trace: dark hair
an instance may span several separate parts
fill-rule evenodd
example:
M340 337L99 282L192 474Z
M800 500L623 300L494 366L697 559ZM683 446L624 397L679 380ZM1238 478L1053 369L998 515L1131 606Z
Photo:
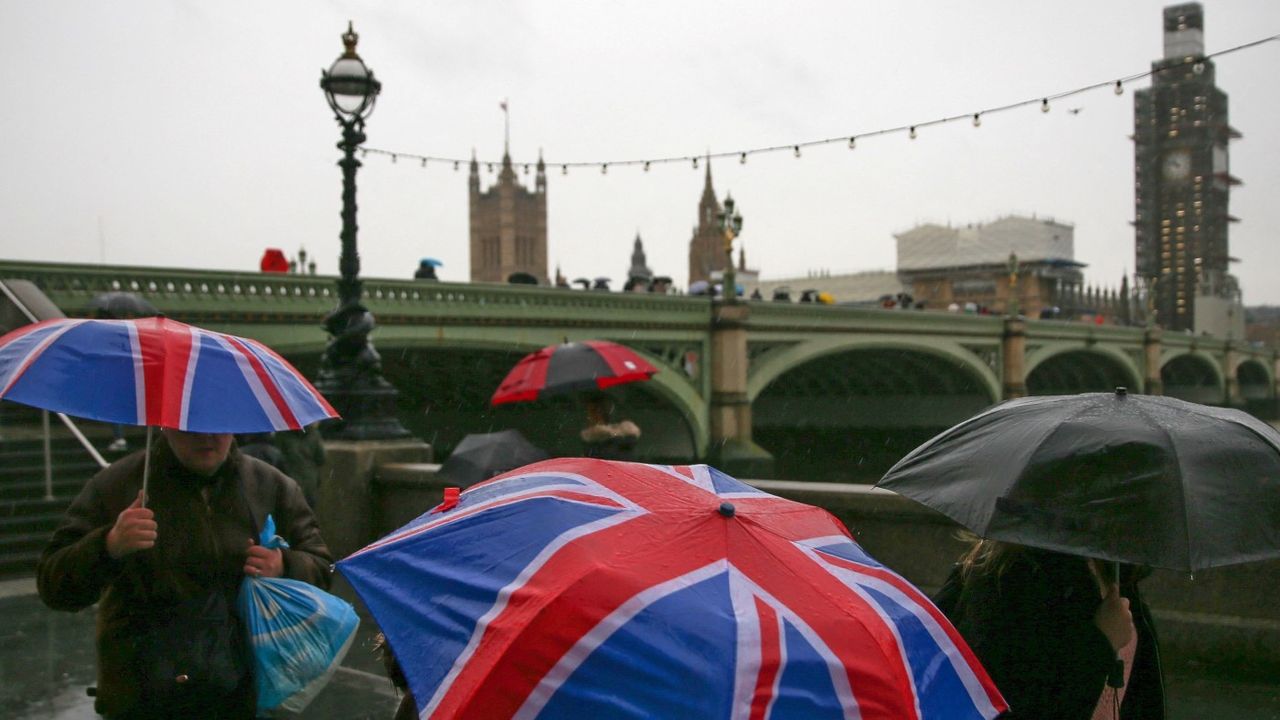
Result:
M372 652L383 664L389 679L394 686L403 691L408 689L407 679L394 656L383 633L379 632L375 637Z

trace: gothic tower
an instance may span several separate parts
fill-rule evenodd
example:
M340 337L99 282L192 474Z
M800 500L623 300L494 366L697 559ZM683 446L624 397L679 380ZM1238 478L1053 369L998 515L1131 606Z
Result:
M479 167L473 152L469 180L470 234L470 277L473 282L506 282L513 273L529 273L542 284L548 284L547 235L547 194L545 165L539 152L534 189L530 191L520 184L510 158L509 148L504 145L502 164L496 183L482 193L480 188ZM524 165L526 175L530 166Z
M727 264L724 248L724 237L719 227L719 214L722 208L715 194L712 184L710 161L709 156L706 161L706 168L704 189L698 207L698 223L693 232L689 247L689 284L701 280L710 282L712 271L722 272Z
M643 247L641 238L638 231L634 241L631 257L630 267L627 275L628 279L635 278L639 278L647 281L651 279L653 275L652 271L647 265L647 259Z
M1135 240L1136 272L1153 294L1157 322L1167 329L1200 331L1196 328L1197 298L1207 309L1239 295L1235 280L1229 273L1228 224L1236 219L1228 213L1229 188L1240 182L1229 173L1227 142L1241 135L1228 125L1227 96L1215 86L1214 62L1204 57L1203 10L1199 3L1188 3L1164 8L1164 58L1153 62L1152 86L1135 92Z

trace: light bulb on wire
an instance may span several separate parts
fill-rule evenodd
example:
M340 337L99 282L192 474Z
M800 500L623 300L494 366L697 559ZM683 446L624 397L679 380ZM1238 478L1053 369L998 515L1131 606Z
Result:
M856 136L850 136L848 142L848 147L851 151L856 148Z
M981 113L974 113L972 122L974 127L981 127Z
M566 165L562 165L562 175L566 175L567 177L568 172L568 168L567 163Z
M1042 99L1041 109L1042 113L1048 113L1050 109L1049 102L1047 98Z
M608 165L609 164L605 163L601 165L601 174L607 174Z
M425 158L421 158L421 167L425 168L426 166L427 168L427 158L423 157Z
M746 164L747 160L747 153L744 152L740 154L740 164Z
M692 168L696 170L697 168L698 170L698 158L693 156L692 161Z
M909 131L909 139L917 139L917 131L915 126L910 126Z
M1117 96L1123 94L1123 85L1121 80L1116 80L1114 87L1114 92Z
M792 148L794 152L794 157L798 158L801 157L801 150L798 144Z
M649 172L650 168L650 161L645 161L643 165L643 168L644 172Z

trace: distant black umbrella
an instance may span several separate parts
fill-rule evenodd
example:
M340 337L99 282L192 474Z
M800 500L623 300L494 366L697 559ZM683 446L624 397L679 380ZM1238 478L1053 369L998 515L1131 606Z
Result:
M538 279L532 274L525 272L516 272L510 274L507 279L508 284L517 284L538 285Z
M510 429L492 433L472 434L465 436L442 465L439 474L448 480L465 488L494 476L550 457L547 453L531 443L517 430Z
M1245 413L1157 396L1129 395L1121 387L1114 393L1029 397L1005 402L953 427L921 445L892 467L877 485L913 499L944 514L983 537L1087 557L1190 572L1202 569L1280 557L1280 432Z
M591 284L590 280L586 278L577 278L572 281L574 284L578 284L582 286L582 289L586 290L590 288Z
M136 294L129 292L113 291L98 295L91 299L87 306L93 317L103 319L125 319L151 317L159 315L159 310L148 301Z

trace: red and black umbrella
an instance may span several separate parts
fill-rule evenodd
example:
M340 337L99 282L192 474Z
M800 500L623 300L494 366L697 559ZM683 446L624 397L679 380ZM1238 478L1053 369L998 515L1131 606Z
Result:
M522 358L501 383L491 399L491 405L539 400L553 395L586 390L601 390L612 386L650 379L658 370L625 346L606 341L591 340L579 342L568 342L546 347Z

